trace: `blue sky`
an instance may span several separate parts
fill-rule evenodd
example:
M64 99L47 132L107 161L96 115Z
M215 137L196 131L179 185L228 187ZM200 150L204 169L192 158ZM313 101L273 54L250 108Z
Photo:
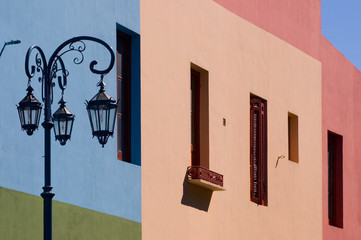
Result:
M357 68L361 70L361 0L321 0L322 33L334 46L354 64Z

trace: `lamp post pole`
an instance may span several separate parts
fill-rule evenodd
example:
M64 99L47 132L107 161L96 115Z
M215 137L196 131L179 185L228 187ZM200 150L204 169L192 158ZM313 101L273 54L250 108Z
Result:
M43 223L44 239L48 240L52 240L52 199L55 195L52 191L51 182L51 130L54 125L52 121L51 110L51 88L52 90L51 81L49 78L49 74L45 74L44 93L45 95L43 99L44 105L44 121L42 124L44 130L44 178L45 176L44 182L43 193L42 191L41 196L44 202L43 205ZM49 69L44 70L49 72Z
M62 56L69 52L75 52L79 55L72 60L76 64L81 64L84 58L83 52L86 48L84 41L90 41L98 43L104 46L110 52L110 62L108 67L104 70L98 70L94 68L98 61L93 60L90 64L90 71L101 76L101 79L98 85L101 89L95 97L105 92L103 78L112 68L114 64L114 52L108 44L101 40L93 37L85 36L81 36L67 40L58 47L47 61L44 53L41 48L35 45L30 47L27 53L25 61L25 70L28 77L28 94L19 104L18 108L20 121L23 129L30 135L38 128L39 118L41 110L41 104L32 94L31 80L35 75L37 71L40 76L38 79L42 84L42 100L44 104L44 121L42 125L44 129L45 165L44 163L45 183L41 196L44 200L43 211L43 222L44 240L52 240L52 198L56 195L52 192L51 179L51 130L54 126L55 136L63 146L70 137L74 116L65 106L65 102L63 98L64 93L67 83L67 77L69 74L65 67ZM101 101L94 100L90 101L96 108L87 107L93 133L93 137L97 136L99 141L102 145L106 144L108 137L113 135L114 129L115 115L117 106L117 102L110 97ZM60 107L52 117L51 106L53 102L53 87L55 86L54 79L58 79L58 85L62 91L62 96L60 102ZM32 50L36 50L35 59L35 65L30 66L29 62ZM104 118L99 111L104 111L108 118ZM110 112L114 112L114 116L109 116Z

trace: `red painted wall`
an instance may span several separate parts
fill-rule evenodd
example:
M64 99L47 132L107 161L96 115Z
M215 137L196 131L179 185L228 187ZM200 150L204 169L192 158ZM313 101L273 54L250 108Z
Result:
M322 131L323 139L323 214L323 239L332 240L361 239L361 208L360 204L361 196L361 72L350 62L334 47L323 37L321 37L322 84L323 94L322 98L323 112L323 127ZM343 136L343 229L333 227L328 224L328 182L327 143L327 131L329 130Z
M248 21L288 42L294 46L315 58L319 60L319 42L321 31L321 4L320 0L212 0Z

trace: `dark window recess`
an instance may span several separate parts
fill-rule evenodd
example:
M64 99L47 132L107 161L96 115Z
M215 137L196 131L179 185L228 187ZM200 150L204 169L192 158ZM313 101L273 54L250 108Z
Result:
M342 136L328 131L328 212L329 224L336 227L343 228L343 149L343 140Z
M250 106L250 172L250 195L251 201L261 205L267 206L267 106L266 101L260 98L251 95Z
M213 190L211 191L223 190L223 175L217 173L209 170L209 131L208 86L208 72L196 66L197 70L191 69L191 118L191 165L187 170L188 177L190 182L208 189Z
M128 162L131 162L131 96L131 37L119 31L117 31L117 95L119 102L117 117L118 144L118 159Z
M191 72L191 158L192 166L200 166L200 73L192 69Z
M288 113L288 159L291 161L298 163L299 161L298 139L298 116L294 114L290 113Z

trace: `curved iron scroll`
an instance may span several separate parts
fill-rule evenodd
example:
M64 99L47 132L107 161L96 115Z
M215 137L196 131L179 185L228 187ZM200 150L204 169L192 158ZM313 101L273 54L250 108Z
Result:
M74 64L80 64L83 62L84 58L83 52L86 50L86 45L83 41L90 41L98 43L105 47L109 51L110 55L110 62L108 67L104 70L94 69L98 62L95 60L91 61L89 67L91 72L96 74L105 75L110 72L113 67L115 59L114 53L111 47L105 42L97 38L92 37L88 36L78 36L70 39L61 44L53 53L47 63L44 53L40 47L35 45L31 46L28 50L26 55L25 66L25 70L27 75L29 79L29 85L31 80L35 75L35 71L41 72L41 76L38 78L39 82L42 82L42 97L44 102L44 98L45 84L50 84L50 89L51 101L52 103L52 87L54 86L53 79L58 78L58 82L59 86L62 91L66 88L67 82L67 77L69 73L66 69L62 57L63 55L69 52L77 52L80 56L74 58L73 61ZM35 64L31 65L29 64L30 56L33 50L36 50L37 52L35 56ZM65 48L68 46L68 49ZM49 81L46 83L44 82Z

